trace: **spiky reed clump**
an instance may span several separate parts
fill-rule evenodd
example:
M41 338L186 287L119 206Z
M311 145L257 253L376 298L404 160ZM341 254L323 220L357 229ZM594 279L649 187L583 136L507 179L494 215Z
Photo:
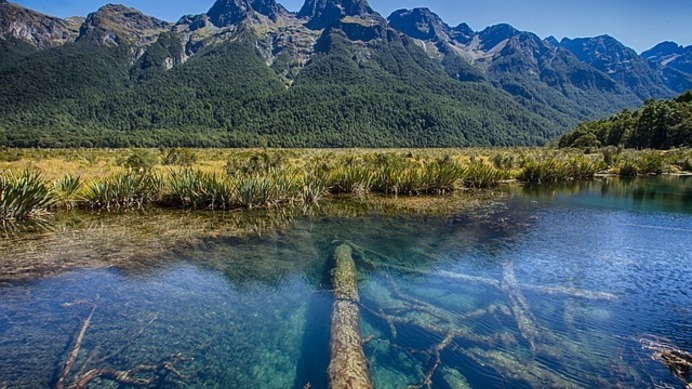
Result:
M396 195L400 193L405 193L406 189L412 186L412 181L416 177L411 173L413 163L401 155L390 153L382 153L380 154L371 154L366 157L365 161L367 165L371 166L375 173L373 181L372 190L377 192Z
M564 163L562 168L564 177L560 177L564 180L568 180L589 179L594 177L598 172L600 170L606 167L604 163L596 162L583 156L577 156Z
M204 209L214 210L231 208L233 204L233 185L230 180L226 177L214 174L210 174L188 168L177 171L172 171L169 176L167 182L170 193L164 203L169 205L180 206L185 208Z
M375 177L375 173L372 167L366 164L363 159L352 157L346 157L338 165L331 170L328 184L330 193L341 194L355 194L362 195L371 191Z
M665 159L662 154L656 151L647 151L642 154L637 162L639 169L640 174L649 175L658 175L663 173L666 169Z
M452 159L448 154L431 162L426 163L423 169L422 178L424 192L429 193L441 194L451 192L455 190L459 181L464 177L467 172L459 163Z
M4 174L0 175L0 226L4 228L12 225L18 222L34 219L46 214L53 201L50 191L47 187L45 182L38 173L25 170L19 177L12 173Z
M462 179L464 186L468 188L485 189L497 186L504 177L504 173L500 170L490 165L476 161L466 168L463 174Z
M561 160L557 158L549 158L542 160L533 160L531 159L524 161L523 167L518 177L519 180L530 183L552 183L592 178L597 174L600 169L605 167L603 163L597 162L583 156L578 156L565 160Z
M326 171L311 169L304 174L300 179L300 183L301 191L299 200L305 204L316 204L321 200L328 191L329 175L329 171Z
M245 177L239 180L236 190L237 200L241 206L249 208L270 205L275 198L276 184L272 179L266 176L256 175Z
M53 183L53 187L51 193L55 201L55 206L70 209L77 204L80 198L80 191L82 188L82 183L79 176L75 177L69 174Z
M528 160L524 162L523 167L518 177L519 180L530 183L552 183L561 181L565 179L567 175L563 165L560 161L551 158L549 159L537 161L538 160Z
M132 171L125 173L120 173L108 178L102 180L98 179L94 180L86 187L83 197L84 204L89 207L93 208L109 210L114 209L139 209L150 203L158 201L161 190L163 180L158 176L150 173L144 174L138 174Z
M625 160L620 163L618 170L618 175L626 177L633 177L639 175L639 169L637 165L634 161L630 160Z

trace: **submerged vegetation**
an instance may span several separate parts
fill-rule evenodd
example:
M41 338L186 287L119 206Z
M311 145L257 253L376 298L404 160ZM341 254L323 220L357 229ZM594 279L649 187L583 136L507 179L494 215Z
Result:
M272 206L287 204L313 204L330 195L351 195L362 196L370 193L405 196L448 193L466 189L488 189L512 179L528 183L550 183L588 179L600 174L634 175L691 172L692 151L688 149L666 151L636 151L609 147L595 150L512 149L368 150L279 150L263 149L249 150L193 149L115 151L103 149L89 150L21 150L7 149L0 152L1 186L0 220L4 226L39 217L53 209L81 208L107 210L137 209L150 205L191 209L223 210Z

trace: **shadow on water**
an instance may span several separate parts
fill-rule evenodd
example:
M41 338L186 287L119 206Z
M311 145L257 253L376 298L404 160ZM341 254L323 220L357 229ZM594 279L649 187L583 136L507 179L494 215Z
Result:
M312 389L328 389L327 370L330 358L330 349L329 345L330 339L331 306L333 302L331 288L320 287L308 304L307 310L305 331L301 343L301 354L297 364L297 374L293 387L297 389L304 389L308 383ZM331 266L326 266L320 285L329 286L331 282Z
M574 205L578 204L593 207L618 209L641 212L675 212L692 213L692 176L660 176L658 177L602 177L591 180L545 185L525 185L521 187L520 195L535 199L564 201Z

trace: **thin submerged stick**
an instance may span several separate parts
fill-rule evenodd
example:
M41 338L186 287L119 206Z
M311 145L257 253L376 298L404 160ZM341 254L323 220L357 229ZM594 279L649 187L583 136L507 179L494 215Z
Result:
M157 381L161 379L161 372L171 373L178 378L188 380L189 376L182 374L175 366L175 361L181 360L185 360L181 354L175 354L154 365L139 365L129 370L119 370L108 368L102 368L92 369L79 378L80 379L67 389L85 389L89 383L98 378L107 379L119 383L145 387L153 384ZM135 375L147 373L152 375L147 378L139 378Z
M114 352L105 357L94 360L95 351L92 351L83 366L75 376L72 384L67 384L69 376L78 358L87 331L97 307L95 303L89 315L83 322L73 347L68 356L53 389L85 389L93 381L97 379L107 379L118 383L144 387L150 386L163 378L166 373L181 379L186 379L190 376L182 374L174 365L178 361L192 360L181 355L183 354L175 354L163 360L157 364L140 364L129 370L120 370L109 368L95 368L83 373L88 364L102 362L122 352L158 318L158 313L153 316L146 325L131 338L129 342ZM146 373L149 377L137 377Z
M69 355L64 365L58 380L55 385L55 389L65 389L65 383L77 359L85 335L88 328L90 324L94 313L97 307L95 303L88 317L83 323L72 350Z

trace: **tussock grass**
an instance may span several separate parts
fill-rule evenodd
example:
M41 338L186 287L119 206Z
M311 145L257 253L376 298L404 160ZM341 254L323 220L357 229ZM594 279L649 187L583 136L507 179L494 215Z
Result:
M49 208L54 200L46 183L38 172L32 172L25 170L22 174L18 175L11 173L0 175L0 226L5 227L9 227L16 223L38 218L47 213Z
M40 150L18 149L0 149L0 170L2 174L2 221L5 225L46 213L52 208L79 208L113 210L137 208L153 205L193 209L226 210L238 208L268 207L296 203L309 204L318 202L331 194L365 195L369 193L405 196L448 193L459 190L494 188L510 178L529 183L549 183L589 179L598 174L629 175L692 172L692 149L682 149L666 151L638 151L609 147L594 150L533 148L495 149L403 149L381 150L351 149L337 150L231 149L112 150L104 149Z
M82 204L91 208L109 210L132 209L140 209L149 204L158 200L161 191L162 181L161 177L153 174L140 174L136 172L130 171L126 173L121 173L101 180L97 179L90 182L85 188L82 198Z

